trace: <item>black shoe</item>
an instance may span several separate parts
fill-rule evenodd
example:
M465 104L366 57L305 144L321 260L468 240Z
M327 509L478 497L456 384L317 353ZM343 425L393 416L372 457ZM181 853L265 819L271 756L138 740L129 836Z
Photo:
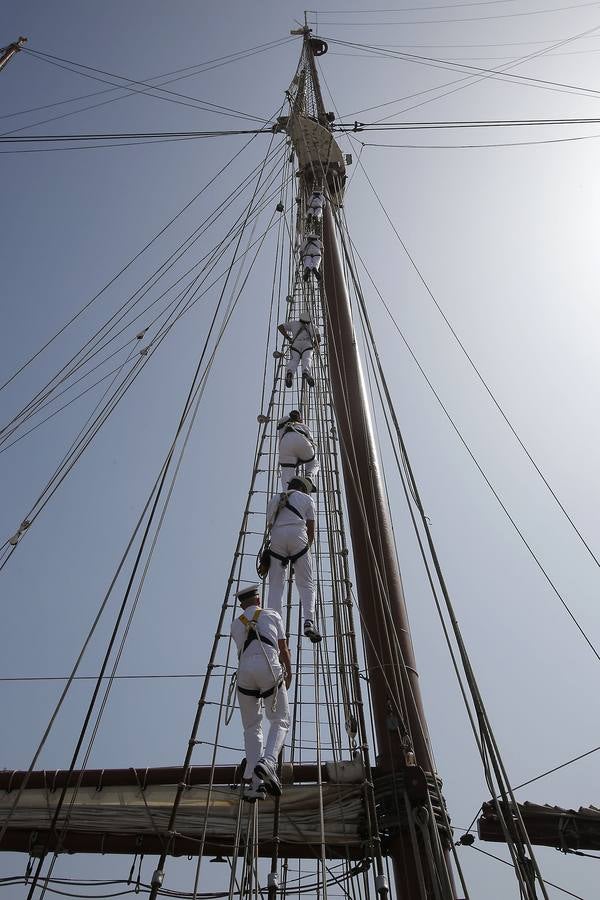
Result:
M287 388L291 388L292 386L293 381L293 377L292 373L288 371L285 378L285 383Z
M313 644L318 643L322 641L322 637L316 628L312 620L308 619L304 621L303 632L305 636L309 638Z
M251 784L246 784L244 788L243 799L250 803L254 803L258 800L265 800L267 796L267 789L264 782L260 782L254 789Z
M259 778L263 779L264 785L268 793L274 796L281 796L282 792L281 783L274 768L266 759L262 758L258 760L253 773Z
M303 378L310 387L313 387L315 382L313 377L307 373L303 373Z

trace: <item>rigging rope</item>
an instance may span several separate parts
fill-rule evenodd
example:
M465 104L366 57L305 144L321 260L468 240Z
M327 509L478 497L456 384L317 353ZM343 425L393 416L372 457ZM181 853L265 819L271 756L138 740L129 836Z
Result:
M535 552L507 508L464 438L460 430L448 411L441 398L419 362L411 347L397 323L388 305L379 291L369 272L365 267L366 273L389 316L418 368L458 437L498 503L553 592L571 619L596 658L600 661L600 654L552 580ZM361 264L365 265L361 258Z
M535 898L535 881L546 898L547 894L522 818L517 808L514 818L506 816L501 805L495 800L496 790L492 788L492 770L504 805L507 809L508 798L515 804L514 792L510 785L470 662L445 582L432 538L428 522L417 489L380 361L376 354L378 374L384 390L404 462L412 485L412 493L415 500L440 588L442 593L479 725L481 743L477 741L478 746L486 752L481 757L489 779L490 789L522 889L527 897ZM352 267L348 252L345 248L348 267L353 274L353 282L368 336L374 348L374 340L361 289ZM525 857L523 850L526 846L530 858ZM488 758L491 768L487 765Z
M246 187L250 185L253 177L258 170L259 165L235 188L226 197L176 248L125 302L108 319L70 360L64 365L21 411L18 416L25 414L53 389L53 382L60 378L60 384L73 372L81 367L125 330L125 327L116 332L110 340L98 345L148 292L174 265L221 216ZM135 260L189 207L201 194L197 194L152 240L129 264L125 267L97 294L57 333L56 337L99 297L126 269ZM209 261L207 271L211 271L211 258L219 248L225 246L228 236L235 236L237 227L243 215L243 211L220 242L201 259L194 264L184 275L189 274L203 262ZM170 289L181 281L182 276L162 294L127 324L131 325L155 303L167 294ZM53 338L42 349L46 348ZM28 361L32 361L39 353Z
M116 635L119 624L125 610L125 607L149 532L150 528L175 450L177 442L190 413L192 410L192 425L194 416L192 404L196 403L196 413L198 408L197 403L201 397L198 393L198 386L202 387L202 378L199 379L209 342L219 309L224 297L228 279L223 288L213 317L213 321L201 355L173 442L138 523L113 580L94 625L94 629L104 608L138 530L148 509L152 503L148 519L121 607L113 633L88 711L72 761L70 771L74 769L77 757L96 697L98 693ZM31 773L70 685L69 681L64 690L27 774L18 792L0 833L0 841L6 830L11 816L14 811ZM46 852L52 834L58 820L58 816L65 796L64 789L57 805L46 843ZM44 859L43 854L37 866L29 894L31 896L39 878ZM73 673L73 677L91 637L90 633L78 659ZM230 275L236 261L237 248L230 265ZM259 176L254 193L254 198L262 180ZM211 365L214 359L215 349L207 365ZM252 209L252 200L247 212L247 219ZM242 231L238 239L238 248L244 231ZM181 452L185 449L185 443Z
M211 70L249 57L281 45L289 43L294 38L286 37L227 55L215 58L192 66L188 66L157 76L144 79L142 83L146 83L163 78L168 80L160 82L159 87L195 76ZM11 113L0 114L0 120L59 106L114 92L120 88L109 88L98 91ZM112 102L134 95L139 92L133 91L107 101ZM69 116L85 110L74 110ZM199 68L201 71L191 71ZM169 77L176 74L176 78ZM91 107L86 107L85 111Z
M130 268L133 264L147 250L198 200L250 145L256 137L254 136L227 161L206 183L123 267L70 319L33 355L26 360L11 376L0 385L0 392L9 384L49 346L100 297L104 294L113 283Z
M554 50L566 44L597 32L600 25L586 31L561 40L536 52L523 56L503 66L496 69L482 71L490 74L484 74L478 77L468 75L440 86L434 90L440 90L446 87L451 89L429 99L405 108L399 112L404 113L415 109L435 100L448 96L487 79L495 74L506 74L506 69L514 67L535 58L541 57ZM557 92L563 92L563 89L556 87ZM419 93L431 93L427 90ZM378 121L385 121L389 116ZM541 89L544 85L536 85Z
M119 386L97 418L90 426L85 434L80 433L63 459L27 516L23 521L28 528L41 512L97 433L99 429L105 422L147 362L176 322L197 301L197 297L188 301L172 322L162 328L162 332L154 339L155 345L147 355L139 357L133 367ZM12 547L13 539L7 540L4 546L5 556L0 565L0 571L15 550L21 536L20 531ZM210 288L220 280L220 275L202 291L200 296L204 295ZM273 225L271 221L263 235L253 243L259 244ZM251 244L249 248L241 253L239 259L244 258L255 245ZM185 299L185 291L182 298Z
M156 99L164 100L204 111L235 118L240 118L263 123L269 123L268 119L250 114L222 105L203 100L155 85L148 85L144 82L105 71L101 69L65 59L55 55L29 49L28 54L32 57L62 69L66 69L79 75L116 87L126 87L134 93L140 93ZM108 80L100 75L125 81L125 86ZM12 132L6 132L2 135L10 134L23 129L16 129ZM140 89L132 88L132 85L139 85Z
M513 435L574 532L598 568L600 568L600 561L586 540L529 451L472 358L432 291L396 228L370 178L362 162L360 162L362 170L385 216L402 247L408 259L425 289L469 364L507 426ZM389 314L394 322L393 318L386 305Z

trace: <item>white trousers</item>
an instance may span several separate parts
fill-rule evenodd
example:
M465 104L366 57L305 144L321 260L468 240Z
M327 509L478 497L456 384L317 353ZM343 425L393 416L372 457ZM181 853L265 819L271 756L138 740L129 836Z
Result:
M292 374L296 372L299 363L301 363L302 374L311 375L311 366L313 354L313 347L311 342L296 341L290 349L289 355L286 367L286 371Z
M310 550L298 559L293 565L295 581L302 608L303 618L314 621L315 615L315 591L313 579L311 554ZM306 532L290 525L272 528L271 537L271 549L282 556L290 556L300 551L307 543ZM291 562L285 569L277 558L272 557L270 562L269 575L268 607L277 611L282 616L282 605L284 586L289 575Z
M288 699L286 687L283 683L277 692L275 710L273 711L274 694L263 699L253 697L237 692L237 696L243 725L246 760L245 778L257 779L253 776L255 764L262 756L275 767L290 724ZM238 685L247 689L264 691L270 689L274 683L274 676L279 677L282 673L277 653L267 647L264 651L269 655L270 667L260 647L260 655L243 653L238 666ZM264 744L262 727L263 709L270 724L266 744Z
M315 451L310 441L303 435L297 432L291 431L282 436L279 445L279 461L281 468L281 481L283 490L287 490L290 479L295 476L298 465L304 463L304 473L314 481L319 471L320 466L317 457L311 460L308 458L315 455Z

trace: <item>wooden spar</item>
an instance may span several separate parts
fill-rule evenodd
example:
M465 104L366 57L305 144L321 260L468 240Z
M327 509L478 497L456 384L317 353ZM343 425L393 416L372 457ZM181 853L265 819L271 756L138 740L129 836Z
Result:
M0 55L0 72L8 63L22 48L23 44L27 42L27 37L20 36L17 41L8 45Z
M7 770L0 772L0 792L5 791L9 794L23 787L28 790L44 788L53 792L62 787L92 787L99 791L106 787L121 787L136 786L143 790L148 786L165 785L178 785L184 777L186 787L213 784L222 785L239 784L242 776L242 768L240 762L227 765L190 766L186 769L180 766L71 770L35 770L30 773L20 770ZM284 766L282 777L284 783L308 784L320 781L328 783L331 778L326 764L319 765L308 763Z
M381 477L352 319L350 302L334 227L331 201L324 210L323 231L324 256L323 261L324 311L333 401L338 425L349 523L354 555L358 603L362 619L378 752L377 765L384 772L404 774L416 764L427 773L434 773L434 768L400 573L396 556L391 521ZM417 900L429 892L431 873L422 845L410 828L400 831L391 846L397 895L410 900ZM304 167L301 175L306 192L312 190L316 178L328 181L330 197L338 198L342 188L339 170L331 166L331 147L319 173L315 165ZM307 28L305 32L305 52L315 91L318 121L323 127L327 121L320 94L318 75ZM443 857L435 859L440 880L455 896L449 859ZM405 799L399 791L398 805L403 806Z

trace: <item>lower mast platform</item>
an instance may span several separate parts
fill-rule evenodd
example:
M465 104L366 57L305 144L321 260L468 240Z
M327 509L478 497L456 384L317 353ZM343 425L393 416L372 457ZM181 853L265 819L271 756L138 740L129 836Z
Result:
M72 772L32 772L13 812L0 845L0 850L40 854L46 845L51 821L63 787L69 783L57 826L47 849L67 853L160 853L168 844L170 855L197 855L204 839L202 854L231 856L235 850L235 838L240 811L244 823L256 807L240 799L240 766L216 766L211 775L211 767L193 767L189 770L173 836L166 831L182 768L95 770ZM278 855L296 858L319 858L324 840L327 858L364 858L365 814L363 776L348 763L339 765L321 765L284 766L283 775L284 790L279 804ZM274 798L258 802L258 854L270 857L275 847L273 836ZM0 829L4 825L25 778L25 772L4 772L0 774ZM343 782L332 781L340 771ZM243 854L246 846L238 844L238 853Z

